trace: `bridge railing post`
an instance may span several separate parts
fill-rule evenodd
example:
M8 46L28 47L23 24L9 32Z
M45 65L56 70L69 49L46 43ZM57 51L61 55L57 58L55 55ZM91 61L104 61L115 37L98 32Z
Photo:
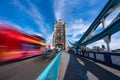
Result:
M104 56L105 60L105 62L107 65L111 65L112 64L111 60L110 53L106 53Z

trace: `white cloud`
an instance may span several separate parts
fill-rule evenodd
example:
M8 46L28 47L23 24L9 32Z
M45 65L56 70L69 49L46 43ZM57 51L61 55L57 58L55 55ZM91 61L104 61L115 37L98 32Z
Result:
M85 34L84 33L87 29L89 26L90 25L85 23L85 21L84 23L82 19L78 19L76 20L75 20L71 26L67 29L67 35L74 35L72 37L74 38L79 35L81 34Z
M118 39L112 39L112 42L110 44L111 50L120 49L120 44L119 46L120 42L120 38Z
M105 26L107 27L111 22L118 14L120 11L120 7L118 8L107 17L105 21Z
M61 18L62 20L63 16L63 12L65 8L64 9L65 4L65 0L58 0L60 1L56 0L54 2L54 12L56 20L60 19Z
M104 41L105 40L100 40L98 41L97 41L88 45L87 46L87 47L92 48L94 47L92 46L97 46L101 47L101 45L105 45L106 48L106 45Z
M74 43L80 39L76 37L75 38L71 37L67 38L70 40L68 41L72 41L70 42Z
M120 31L112 35L111 40L111 41L110 45L112 50L117 49L119 49L120 47L119 43L120 45Z
M47 34L46 25L48 24L46 24L44 23L44 19L42 15L40 13L38 9L33 3L28 0L27 1L26 5L27 3L29 6L29 8L28 8L19 1L18 0L14 0L14 5L18 7L21 11L26 12L34 21L39 28L39 29L43 34ZM47 26L47 28L48 27L50 26ZM33 25L33 27L34 27L34 26Z
M72 23L73 24L69 26L66 32L67 36L72 35L71 37L67 37L69 41L71 41L73 43L77 41L81 38L80 36L84 34L84 33L87 29L89 26L89 24L84 22L81 18L76 20ZM79 36L79 37L78 38L78 36Z
M78 7L79 4L80 6L79 0L70 1L68 0L61 0L57 1L59 0L54 0L54 12L56 20L61 19L59 18L64 19L68 16L68 13L70 15L71 14L72 16L71 11L74 9L72 8Z

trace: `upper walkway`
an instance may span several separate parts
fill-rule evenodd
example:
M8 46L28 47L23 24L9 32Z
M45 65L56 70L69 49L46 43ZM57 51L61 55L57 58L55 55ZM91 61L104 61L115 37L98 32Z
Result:
M62 56L60 68L59 75L59 80L120 80L120 70L112 68L103 64L96 62L93 61L86 58L80 57L79 55L79 57L71 52L67 53L69 52L63 51Z

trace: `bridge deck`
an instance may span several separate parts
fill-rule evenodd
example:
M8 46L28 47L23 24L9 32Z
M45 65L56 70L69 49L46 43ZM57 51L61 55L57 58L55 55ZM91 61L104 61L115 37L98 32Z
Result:
M45 58L44 60L42 56L37 56L35 57L19 61L12 63L7 64L0 66L0 80L36 80L38 77L44 70L52 60L53 59L46 60Z
M86 79L91 80L120 80L120 70L115 69L105 65L95 62L91 60L80 57L78 57L72 53L70 53L63 51L61 63L59 75L59 80L88 80Z

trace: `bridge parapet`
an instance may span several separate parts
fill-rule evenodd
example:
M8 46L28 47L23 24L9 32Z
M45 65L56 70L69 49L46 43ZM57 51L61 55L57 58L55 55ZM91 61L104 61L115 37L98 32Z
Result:
M79 51L78 54L80 56L85 57L92 60L105 64L112 67L120 69L120 53L110 52L91 52L85 51L87 52Z
M62 51L60 51L56 57L54 59L47 67L43 72L37 79L38 80L58 80L59 72L60 67L61 57Z

